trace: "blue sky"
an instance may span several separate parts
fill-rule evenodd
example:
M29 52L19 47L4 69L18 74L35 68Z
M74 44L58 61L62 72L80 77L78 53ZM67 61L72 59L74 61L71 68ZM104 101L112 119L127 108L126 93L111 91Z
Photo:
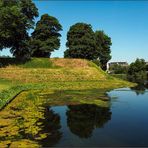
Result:
M53 53L52 52L52 57L63 57L63 53L66 48L65 46L66 40L66 35L68 30L70 26L78 22L83 22L88 23L92 25L94 31L97 30L104 30L106 34L108 34L112 39L112 44L111 48L112 52L112 61L125 61L130 62L134 61L137 57L139 58L143 58L148 62L148 1L87 1L64 1L38 0L34 0L34 2L38 8L40 16L45 13L55 17L59 20L63 27L61 42L61 48ZM7 54L4 52L0 54ZM35 20L39 20L40 17Z

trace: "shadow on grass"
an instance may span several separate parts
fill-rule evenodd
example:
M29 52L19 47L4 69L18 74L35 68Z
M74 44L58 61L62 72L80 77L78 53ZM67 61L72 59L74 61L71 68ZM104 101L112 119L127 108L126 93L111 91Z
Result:
M14 58L4 58L0 57L0 68L4 68L10 65L19 65L24 64L30 60L22 60Z

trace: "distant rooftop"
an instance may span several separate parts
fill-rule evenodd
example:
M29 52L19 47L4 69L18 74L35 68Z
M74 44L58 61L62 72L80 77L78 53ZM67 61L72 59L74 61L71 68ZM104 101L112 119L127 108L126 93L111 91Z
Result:
M110 67L112 65L128 65L128 63L126 62L111 62L109 63Z

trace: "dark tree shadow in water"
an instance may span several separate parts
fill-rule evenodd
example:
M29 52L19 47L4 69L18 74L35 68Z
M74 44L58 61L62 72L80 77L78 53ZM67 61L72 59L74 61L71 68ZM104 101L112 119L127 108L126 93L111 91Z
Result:
M62 132L60 130L61 127L60 122L60 117L57 113L53 113L55 112L49 108L51 107L47 107L44 113L44 115L45 119L44 119L39 122L42 122L42 131L41 129L40 134L43 133L47 133L47 137L43 139L40 141L39 142L42 146L43 147L49 147L53 146L58 143L62 136Z
M147 82L145 83L140 83L136 86L131 88L131 90L136 91L134 92L138 95L142 95L145 94L146 90L147 88L148 90L148 83Z
M71 132L76 135L80 137L81 138L87 138L91 137L94 129L96 128L100 128L104 126L111 118L111 114L110 108L105 107L101 107L96 105L82 104L84 105L69 105L66 113L67 117L67 124Z

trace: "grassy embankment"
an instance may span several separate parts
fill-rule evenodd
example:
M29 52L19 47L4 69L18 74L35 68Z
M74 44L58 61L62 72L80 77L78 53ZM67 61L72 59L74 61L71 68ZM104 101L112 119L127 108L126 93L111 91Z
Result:
M124 80L128 80L127 75L128 74L112 74L110 75L116 78L118 78Z
M133 84L122 80L117 79L108 75L93 63L86 60L74 59L34 59L24 64L18 63L13 59L2 60L5 63L6 67L0 68L0 109L8 102L14 98L14 96L21 92L17 97L2 110L0 112L0 147L42 147L43 141L48 139L48 142L52 144L52 140L54 135L56 135L54 129L52 125L56 125L59 121L58 120L59 118L55 117L52 111L53 110L49 110L51 105L68 105L86 103L96 105L98 109L107 108L110 106L110 101L105 101L109 99L107 98L105 93L107 90L119 87L126 87L133 86ZM47 125L49 133L44 129ZM20 92L23 90L28 90L26 91Z
M21 91L24 90L44 89L49 90L78 90L76 91L85 90L98 90L105 90L104 92L107 90L115 88L124 87L130 87L134 84L109 76L93 63L89 61L80 59L47 59L49 58L43 59L39 59L35 58L25 63L20 63L16 61L14 60L16 59L0 59L0 63L4 66L0 69L0 108L6 104L10 100Z

